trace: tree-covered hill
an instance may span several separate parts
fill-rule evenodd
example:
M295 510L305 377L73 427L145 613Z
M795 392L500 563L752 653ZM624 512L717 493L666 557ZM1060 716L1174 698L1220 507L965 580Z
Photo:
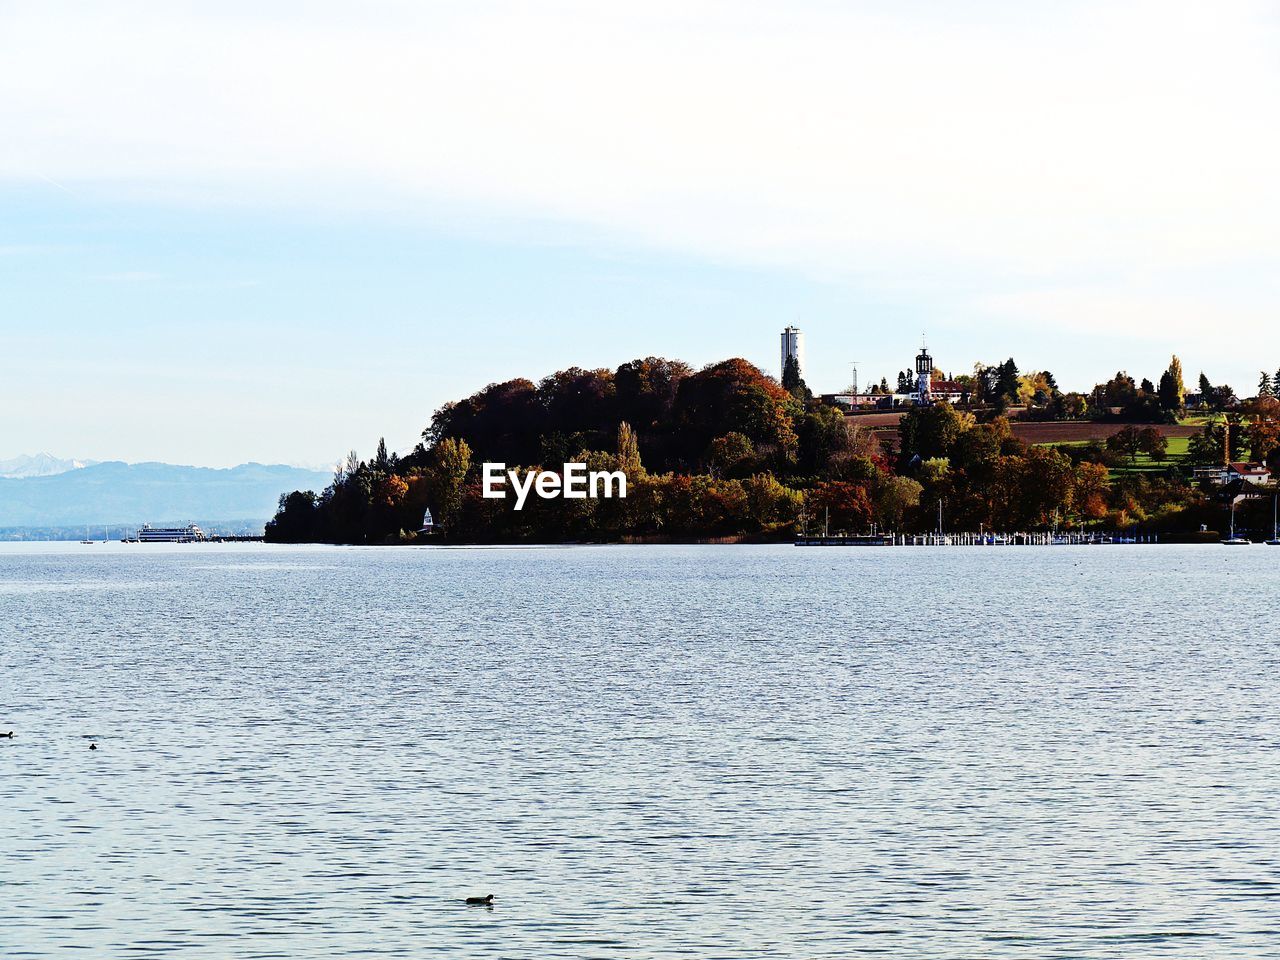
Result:
M369 461L351 453L328 487L284 495L266 535L272 540L350 543L412 542L427 507L438 524L437 538L466 542L544 542L646 538L786 537L799 530L932 529L941 500L952 529L1032 529L1147 524L1149 529L1186 530L1217 515L1215 502L1176 466L1163 473L1116 477L1111 469L1122 446L1032 447L1013 434L1002 414L1011 398L961 411L945 404L906 409L894 444L886 444L840 410L815 400L797 375L785 387L743 359L730 359L695 370L682 362L649 356L609 369L568 368L537 381L518 379L493 384L435 411L416 449L400 457L380 447ZM559 471L567 462L583 462L592 470L622 470L629 480L625 500L530 499L523 510L481 495L481 464L502 462L510 469ZM1079 393L1068 404L1048 374L1019 375L1011 359L988 377L995 391L1001 368L1021 391L1028 411L1074 413L1089 406ZM1134 402L1177 418L1181 394L1169 390L1165 377L1166 408L1156 388L1135 387ZM1153 446L1160 436L1134 428L1124 433L1124 443ZM1098 416L1115 416L1114 407L1099 408Z

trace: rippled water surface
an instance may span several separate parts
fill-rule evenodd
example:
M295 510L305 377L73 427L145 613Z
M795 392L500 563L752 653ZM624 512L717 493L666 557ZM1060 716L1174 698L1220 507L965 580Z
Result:
M1169 547L798 549L791 547L612 547L552 549L359 549L72 544L0 547L0 729L16 735L0 741L0 957L699 957L1259 957L1280 955L1280 689L1276 633L1280 548ZM493 892L493 909L464 906L462 897Z

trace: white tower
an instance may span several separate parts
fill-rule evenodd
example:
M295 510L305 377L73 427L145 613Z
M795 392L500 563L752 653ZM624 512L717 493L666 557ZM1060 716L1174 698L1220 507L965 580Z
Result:
M798 327L788 325L781 334L781 361L780 374L785 371L786 362L789 357L794 357L801 375L803 377L804 363L803 336Z
M915 367L917 378L916 394L918 403L922 405L928 405L932 403L932 378L933 362L926 346L922 345L921 352L916 356Z

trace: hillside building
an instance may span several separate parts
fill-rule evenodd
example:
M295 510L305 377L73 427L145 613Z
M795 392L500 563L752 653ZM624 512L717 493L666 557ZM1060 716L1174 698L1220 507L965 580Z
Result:
M932 382L933 361L925 345L915 359L916 385L911 397L920 405L929 406L933 401Z
M1223 470L1223 483L1229 483L1239 480L1254 484L1265 484L1270 481L1271 473L1265 462L1260 463L1244 462L1230 462Z

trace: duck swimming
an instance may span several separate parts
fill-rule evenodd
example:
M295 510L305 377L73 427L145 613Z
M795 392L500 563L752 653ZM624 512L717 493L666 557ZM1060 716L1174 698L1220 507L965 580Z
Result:
M89 746L90 751L91 750L96 750L97 748L96 744L92 742Z
M13 731L10 731L6 733L0 733L0 738L7 738L11 739L15 736Z
M479 896L467 897L465 901L466 905L480 905L491 906L494 898L493 893L482 897Z

